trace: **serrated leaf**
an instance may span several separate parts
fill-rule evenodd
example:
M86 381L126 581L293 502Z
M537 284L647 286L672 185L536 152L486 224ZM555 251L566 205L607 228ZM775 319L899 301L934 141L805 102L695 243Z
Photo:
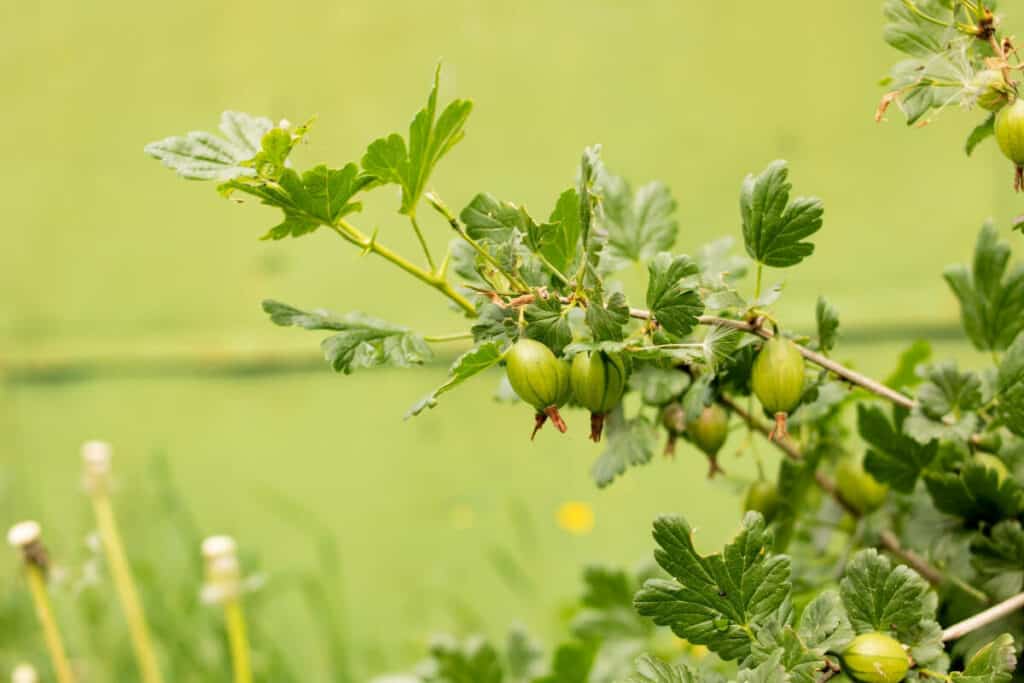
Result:
M602 225L608 233L607 254L616 261L631 262L647 262L659 252L670 249L675 242L678 228L674 215L677 205L668 187L663 183L657 181L641 186L634 195L631 186L622 178L604 172L599 178L598 189L601 195L603 214Z
M845 575L840 584L840 595L852 627L857 634L875 631L891 633L902 642L910 644L916 641L921 622L934 620L938 599L928 583L909 567L902 565L893 566L890 560L872 548L857 553L846 567Z
M349 374L357 368L387 367L407 367L421 364L433 357L431 350L422 337L407 328L355 312L340 316L336 316L325 310L304 311L281 302L266 299L261 306L275 324L283 326L296 326L311 330L333 330L339 333L324 339L321 345L326 359L335 371Z
M629 378L629 387L638 393L645 404L655 406L660 406L682 395L691 382L690 375L676 368L665 368L645 363L634 369Z
M864 466L867 472L880 482L892 486L895 490L907 493L912 492L919 477L934 459L938 451L938 443L932 442L923 445L903 434L890 422L880 406L860 403L858 407L858 430L863 439L871 446L865 457Z
M693 545L691 526L680 516L661 516L654 522L654 537L659 547L655 552L656 561L676 580L650 579L637 595L634 604L641 615L652 618L656 624L670 627L676 635L693 643L705 645L725 660L743 659L750 653L753 635L761 625L767 623L790 596L790 562L788 556L771 554L772 538L760 513L747 513L741 531L722 553L701 557Z
M605 302L597 301L591 301L587 308L585 315L585 320L593 335L594 341L621 341L624 336L624 328L630 319L630 311L624 295L620 292L615 292Z
M1010 346L999 367L997 381L998 402L997 407L998 413L1009 429L1019 436L1024 436L1024 332L1021 332Z
M959 683L1009 683L1017 666L1016 650L1013 637L1008 634L1003 634L977 651L967 662L963 672L952 672L949 680Z
M743 668L753 669L765 661L772 661L778 656L778 663L786 673L786 678L792 683L814 683L818 674L825 664L824 651L810 650L791 626L774 624L759 630L750 655L742 664Z
M492 340L484 342L463 354L454 362L449 371L449 379L410 408L406 415L406 419L420 414L427 408L435 407L439 397L479 373L499 363L504 356L502 342Z
M987 138L994 136L994 131L995 113L990 113L982 123L978 125L972 130L967 139L965 145L965 151L967 156L971 155L977 146Z
M820 594L805 607L800 619L799 627L797 632L803 642L810 648L815 648L822 651L841 652L855 635L838 592L833 590L828 590Z
M904 423L903 428L905 432L920 443L925 444L933 440L956 440L966 443L977 427L978 420L974 411L982 405L981 378L974 372L959 372L954 361L946 361L923 369L921 373L926 380L918 391L918 400L911 414Z
M583 262L583 283L586 288L596 291L599 296L603 296L603 285L600 273L600 265L603 251L607 241L607 235L600 231L594 230L595 214L600 205L598 181L606 173L601 158L601 145L592 145L583 150L577 182L577 193L579 201L581 236L584 251Z
M554 351L557 355L561 355L565 346L572 342L572 332L567 315L559 301L553 297L546 300L541 300L527 306L522 313L526 322L525 336L542 342Z
M827 352L834 348L838 334L839 322L839 316L838 309L827 301L823 296L819 296L816 307L816 316L819 346L822 351Z
M754 669L744 669L739 671L737 675L738 683L789 683L787 674L781 663L783 653L781 648L769 658Z
M652 459L657 446L657 430L643 415L626 420L621 403L609 415L605 425L606 437L606 446L591 468L591 475L598 487L603 488L610 484L628 468L646 464Z
M416 206L436 165L464 136L464 126L473 106L471 101L456 99L449 103L438 116L437 111L437 102L440 72L440 64L436 70L426 106L417 113L409 127L408 142L396 133L376 140L370 144L362 160L363 169L382 183L399 184L402 190L402 200L399 212L405 214L414 214Z
M698 317L703 313L704 307L699 293L694 286L693 279L699 272L697 265L687 256L674 256L666 251L657 255L648 267L649 278L646 297L647 306L660 324L667 332L678 337L684 337L690 333L698 323Z
M972 268L961 265L946 267L944 277L961 304L961 322L968 336L979 350L1005 350L1024 328L1024 266L1018 266L1007 273L1011 248L1005 243L999 242L997 230L989 221L982 228L976 244Z
M743 183L740 202L744 238L748 254L758 262L771 267L783 268L798 264L813 252L814 245L803 240L818 231L822 227L823 205L820 199L799 197L790 201L791 185L788 181L788 167L785 161L779 160L771 163L759 176L748 175Z
M931 357L932 351L931 346L926 340L917 340L901 353L897 366L884 381L885 385L898 391L917 385L921 382L921 377L917 371L918 366L928 361Z
M471 327L471 331L476 342L496 341L501 342L514 342L518 337L518 315L515 309L501 306L491 303L486 303L479 310L479 316Z
M580 256L582 226L580 222L579 198L575 189L568 189L561 194L549 218L548 223L538 225L531 220L528 224L528 235L530 247L544 256L550 264L566 277L571 277L574 268Z
M1024 590L1024 531L1019 520L1003 520L994 526L987 535L978 532L971 543L971 564L985 583L986 590L997 596L1005 598Z
M503 675L500 658L494 648L480 637L471 637L464 643L459 643L450 638L444 637L435 640L430 649L430 656L433 667L431 673L424 678L427 683L502 683Z
M159 160L167 167L188 179L225 181L242 176L255 176L256 172L242 163L253 158L260 150L262 137L275 126L270 119L238 112L226 111L222 114L219 128L225 137L203 132L190 132L183 136L170 137L145 145L144 152Z
M636 674L627 679L626 683L700 683L701 678L685 665L671 664L649 655L643 655L635 662Z
M930 472L925 474L925 482L935 505L940 511L962 518L969 524L981 522L995 523L1006 518L1015 517L1024 507L1024 489L1011 478L1007 477L1001 482L997 471L978 462L968 462L958 474L953 472Z

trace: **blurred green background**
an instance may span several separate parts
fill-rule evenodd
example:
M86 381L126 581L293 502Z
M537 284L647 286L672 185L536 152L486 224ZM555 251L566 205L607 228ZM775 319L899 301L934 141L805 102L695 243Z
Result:
M305 507L311 529L326 527L338 544L343 569L340 585L354 668L360 673L409 663L426 634L441 629L492 631L518 618L543 635L558 630L558 601L575 594L579 566L588 561L631 563L650 554L649 523L657 512L685 512L700 530L699 546L713 549L740 518L735 481L705 482L705 461L693 451L633 472L607 490L595 490L587 471L598 450L584 439L583 417L572 414L567 438L547 431L529 443L530 410L491 403L498 375L474 381L416 420L401 421L405 408L444 378L448 354L426 369L334 375L319 361L318 335L271 326L258 306L263 297L338 311L359 310L435 335L459 330L460 322L441 298L377 259L360 256L328 232L274 244L255 239L278 220L271 210L219 200L211 185L183 182L141 153L145 142L189 130L214 128L224 108L298 120L320 115L301 160L340 165L359 158L370 139L405 127L425 98L435 63L443 59L442 96L475 99L467 134L431 183L454 208L485 190L545 214L572 180L582 147L600 141L609 167L637 183L665 179L679 201L680 251L689 252L723 233L739 238L738 191L742 176L780 157L790 160L796 191L824 198L827 218L814 257L799 268L767 275L787 284L778 312L786 323L808 332L819 293L840 307L844 337L838 355L867 371L885 374L904 345L919 336L970 365L984 362L958 340L956 305L940 276L943 265L968 259L980 222L993 215L1003 227L1021 209L1010 191L1011 169L990 142L966 159L962 143L978 115L951 110L925 130L907 130L894 110L882 126L872 121L881 78L897 55L882 43L879 2L619 1L265 2L83 3L60 1L0 5L4 246L0 253L0 513L3 526L27 516L41 519L56 558L78 556L91 521L79 487L77 448L87 438L113 441L128 536L146 537L151 456L163 453L203 532L228 532L261 558L269 575L316 566L310 539L282 516L282 496ZM355 222L402 252L418 253L392 193L381 191ZM269 635L302 656L317 656L309 615L283 600L273 606ZM592 505L597 523L590 534L572 535L556 524L556 510L567 500ZM423 220L437 252L450 236L444 225L428 215ZM751 457L723 462L737 481L750 474ZM13 556L0 563L0 578L9 584L17 568Z

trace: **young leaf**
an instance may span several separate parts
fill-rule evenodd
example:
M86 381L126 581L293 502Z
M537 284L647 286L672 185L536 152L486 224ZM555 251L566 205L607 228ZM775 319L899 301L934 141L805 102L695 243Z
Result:
M999 367L997 380L998 402L997 406L999 414L1009 429L1019 436L1024 436L1024 332L1020 332L1009 348Z
M678 225L673 215L677 207L669 189L664 183L655 181L642 186L634 193L628 183L620 177L605 173L599 178L599 190L602 198L603 218L602 225L608 232L607 255L618 262L647 262L658 253L670 249L676 241Z
M635 663L637 674L627 679L626 683L702 683L702 678L685 665L670 664L649 655L643 655Z
M890 560L873 549L859 551L847 566L845 575L840 584L840 594L852 627L857 634L874 631L889 632L902 642L911 644L915 641L921 621L934 621L937 604L937 596L926 581L910 568L903 565L894 566Z
M430 656L433 667L431 673L424 678L429 683L502 683L503 676L500 659L492 646L481 638L474 637L461 644L448 637L436 640L431 646Z
M1006 275L1010 254L1009 245L998 241L998 234L992 223L988 222L982 228L976 244L973 265L970 269L963 265L956 265L945 268L944 278L960 302L962 326L978 350L1005 350L1024 327L1024 266L1018 266Z
M863 439L871 446L866 455L864 465L867 472L880 482L891 485L895 490L907 493L912 492L919 477L934 459L938 451L938 442L930 442L923 445L898 431L887 418L882 408L876 405L860 403L858 407L858 430Z
M951 472L930 472L925 474L925 482L935 505L940 511L963 518L969 526L979 522L996 523L1002 519L1015 517L1024 507L1024 489L1009 476L1001 481L998 472L977 462L968 462L958 474Z
M624 295L620 291L611 295L606 302L596 301L591 301L586 310L585 320L593 335L594 341L622 341L624 334L623 329L630 319L629 308Z
M363 169L382 183L401 185L402 200L399 212L403 214L414 214L416 206L438 161L454 147L464 136L463 128L472 108L472 101L454 99L438 116L437 111L437 101L440 73L440 64L436 70L426 106L417 113L409 127L408 143L397 133L376 140L370 144L362 160Z
M460 218L466 229L467 234L475 240L501 243L513 240L517 233L525 234L527 229L527 217L523 209L510 202L502 201L487 193L481 193L476 195L460 213Z
M338 317L324 310L304 311L281 302L266 299L261 306L275 324L283 326L296 326L311 330L333 330L339 333L325 338L321 344L325 357L335 371L349 374L355 369L387 366L404 367L421 364L434 356L422 337L407 328L393 324L355 312Z
M791 185L788 181L788 167L785 161L779 160L771 163L759 176L748 175L743 182L740 201L744 238L748 254L757 261L767 266L781 268L795 265L814 252L814 245L803 240L818 231L822 227L823 205L820 199L799 197L790 201Z
M625 472L627 468L642 465L650 462L656 449L658 436L655 427L644 416L638 416L626 421L621 404L612 411L607 420L605 428L607 437L607 444L601 454L593 464L591 470L591 475L598 487L602 488L608 486L617 477Z
M839 316L838 309L827 301L823 296L819 296L816 307L816 316L819 346L820 350L826 353L834 348L838 334L839 322Z
M949 679L955 683L1008 683L1012 679L1017 663L1016 650L1013 637L1008 634L1003 634L977 651L968 661L962 672L952 672Z
M524 309L524 318L526 322L525 335L530 338L540 341L552 349L557 355L561 355L565 346L572 342L572 332L567 315L568 311L564 311L560 302L554 297L531 304Z
M225 137L203 132L190 132L183 136L170 137L145 145L145 153L159 160L167 167L187 179L224 181L243 176L255 176L257 171L243 164L260 153L262 137L275 126L270 119L238 112L226 111L222 114L219 128Z
M648 267L649 279L646 297L647 305L660 324L668 333L680 337L688 335L698 323L698 317L703 313L704 307L700 295L693 285L692 278L699 273L699 267L686 255L674 257L670 253L662 252L657 255Z
M965 145L965 151L967 156L971 155L976 147L987 138L994 136L994 131L995 113L990 113L982 123L978 125L972 130L967 139Z
M502 342L494 341L486 341L461 355L450 368L448 380L412 406L406 414L405 418L418 415L426 409L435 407L439 397L475 375L497 364L504 357Z
M789 557L771 554L772 539L760 514L751 512L745 516L740 534L721 553L701 557L694 548L691 528L681 516L661 516L654 522L654 537L659 547L655 552L656 561L676 580L649 579L633 602L641 615L651 617L657 625L670 626L676 635L693 643L705 645L725 660L743 659L750 654L754 634L760 626L768 622L791 594Z

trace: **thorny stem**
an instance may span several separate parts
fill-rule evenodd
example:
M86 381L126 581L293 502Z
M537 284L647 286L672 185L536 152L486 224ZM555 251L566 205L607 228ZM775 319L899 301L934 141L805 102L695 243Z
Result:
M152 645L144 612L132 576L117 526L109 495L101 487L91 495L99 533L105 550L112 577L127 621L132 642L144 683L162 683L162 677Z
M224 610L234 675L234 683L252 683L252 675L246 623L239 598L237 596L225 601Z
M427 243L416 218L415 212L411 212L409 215L409 219L426 258L432 274L436 274L438 270L436 266Z
M76 683L76 677L70 665L50 602L47 590L43 569L30 561L26 561L26 574L38 618L43 630L44 639L52 660L58 683Z
M999 603L990 608L945 629L941 635L944 642L954 640L1005 617L1024 607L1024 593L1019 593Z

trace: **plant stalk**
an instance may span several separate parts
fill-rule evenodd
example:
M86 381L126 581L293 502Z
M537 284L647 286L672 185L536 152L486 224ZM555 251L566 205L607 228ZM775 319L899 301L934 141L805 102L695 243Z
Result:
M426 258L432 274L436 274L438 271L427 243L419 225L414 212L409 214L409 219Z
M999 603L990 608L945 629L942 634L942 640L945 642L957 639L977 629L984 627L1017 611L1024 608L1024 593L1019 593Z
M233 677L234 683L252 683L252 674L247 629L240 599L236 595L225 601L224 606L225 620L233 668Z
M144 683L162 683L162 677L152 643L144 611L137 591L119 532L110 498L104 487L98 487L91 494L92 501L98 529L105 551L112 578L127 622L132 643Z
M26 561L26 576L33 599L38 619L43 630L44 640L53 664L58 683L76 683L76 677L68 659L47 592L45 576L42 568L30 561Z

